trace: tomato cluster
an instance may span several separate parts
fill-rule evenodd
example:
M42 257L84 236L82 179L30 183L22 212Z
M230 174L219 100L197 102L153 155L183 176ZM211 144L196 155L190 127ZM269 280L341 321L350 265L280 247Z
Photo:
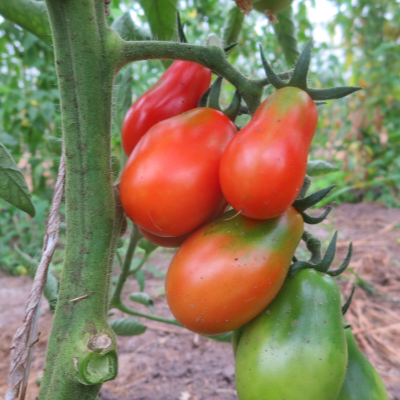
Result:
M179 248L170 264L165 283L167 301L173 314L182 325L194 332L206 335L216 335L234 331L233 342L236 359L236 379L238 395L241 400L253 400L259 398L295 400L300 392L303 400L360 399L347 394L352 387L346 375L346 367L354 364L350 358L352 342L346 340L338 286L332 278L348 265L350 254L340 271L328 271L334 252L334 243L322 261L304 229L304 222L315 223L322 219L309 217L304 211L326 195L329 190L321 191L304 199L304 188L309 148L317 127L318 111L314 100L343 97L356 88L338 88L320 91L306 88L306 80L310 49L309 45L301 56L289 84L282 82L271 70L263 56L263 61L269 80L279 89L263 101L248 124L238 132L234 123L222 112L209 107L196 107L197 100L207 89L211 72L195 64L185 67L190 71L198 69L196 77L182 83L186 75L176 76L183 62L175 62L156 85L132 106L125 119L122 136L125 151L130 155L120 180L121 203L127 215L138 227L143 236L156 245ZM301 238L314 253L311 264L303 261L291 263ZM362 380L362 371L371 369L354 367L353 375ZM186 110L177 106L189 99ZM190 89L191 80L197 81Z

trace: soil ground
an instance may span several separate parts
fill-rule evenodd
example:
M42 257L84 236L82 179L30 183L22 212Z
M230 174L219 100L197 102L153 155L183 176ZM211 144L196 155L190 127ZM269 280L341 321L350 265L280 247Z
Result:
M346 204L335 208L326 222L311 229L325 239L325 248L335 228L339 230L337 260L344 260L349 240L354 242L354 252L350 268L357 276L347 271L339 281L344 297L350 293L352 284L358 282L370 291L358 287L347 316L360 347L377 369L389 391L392 400L400 400L400 209L387 209L379 204ZM118 338L120 372L116 380L105 384L101 390L100 399L107 400L237 400L234 379L234 361L230 344L219 343L192 333L182 328L142 319L148 328L144 335ZM0 278L0 397L4 396L7 389L6 381L9 365L9 349L13 335L21 323L32 280L27 277L12 277L2 274ZM46 345L53 317L44 301L39 322L40 340L35 346L28 390L27 400L35 399L39 390L35 382L42 374ZM146 271L146 291L153 297L157 315L171 317L163 292L163 281ZM156 251L148 263L163 271L167 270L169 261L173 253L167 250ZM127 283L124 294L139 291L136 280ZM123 316L117 313L113 318Z

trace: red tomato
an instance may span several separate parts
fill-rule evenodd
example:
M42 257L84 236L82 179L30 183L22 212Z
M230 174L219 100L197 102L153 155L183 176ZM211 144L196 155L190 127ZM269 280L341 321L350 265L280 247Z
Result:
M192 231L222 210L227 205L221 191L218 174L221 156L228 143L236 132L235 125L221 112L208 108L197 108L180 115L158 123L146 133L130 156L121 178L120 187L121 203L128 217L139 226L157 236L180 236Z
M172 237L163 237L155 235L149 232L142 228L138 227L139 230L143 237L149 241L150 242L158 246L168 248L175 248L180 247L181 244L188 238L191 233L188 233L184 235Z
M241 130L229 144L222 158L220 168L220 179L222 190L227 200L233 208L249 218L266 219L274 217L285 211L294 201L299 193L306 174L307 161L309 148L317 126L318 115L316 105L307 93L300 89L293 87L287 87L278 90L271 95L260 105L249 124Z
M122 127L122 141L123 149L128 157L141 138L152 126L161 121L183 113L196 107L199 100L209 87L211 80L211 71L208 69L198 64L186 61L175 61L166 71L158 81L131 106L126 115Z
M295 250L302 236L304 223L302 216L291 206L287 211L275 218L268 220L255 220L239 215L234 216L236 212L233 209L195 231L181 246L173 258L166 277L166 297L172 313L181 324L193 332L209 335L221 334L235 329L245 324L261 312L277 294L285 279Z

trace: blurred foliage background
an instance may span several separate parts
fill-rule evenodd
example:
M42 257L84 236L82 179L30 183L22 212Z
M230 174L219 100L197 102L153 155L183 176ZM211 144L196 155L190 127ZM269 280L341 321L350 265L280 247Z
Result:
M400 3L395 0L294 0L293 5L294 26L299 49L312 37L315 41L309 86L318 88L342 85L360 85L365 89L345 99L332 101L320 108L319 124L310 155L310 160L323 159L338 167L338 171L313 181L313 187L318 189L336 183L339 187L330 198L338 202L380 201L389 206L399 206L400 166L400 26ZM59 98L52 46L0 16L0 142L7 148L26 177L37 213L33 219L0 199L0 269L15 274L26 274L27 268L16 255L16 245L33 258L39 259L46 220L61 153ZM263 14L254 11L243 19L231 0L113 0L108 21L125 39L138 40L151 37L162 40L177 40L175 21L175 6L179 8L189 43L204 44L212 32L225 40L225 45L237 40L238 45L228 53L229 61L246 75L252 77L264 77L257 46L261 43L269 60L277 73L292 68L296 48L288 55L277 39L287 28L286 15L282 15L280 25L271 25ZM128 106L156 81L169 63L158 61L142 61L125 68L116 76L112 149L113 155L124 161L119 134L123 116ZM169 5L158 21L151 5L158 2ZM235 89L225 83L221 101L227 105ZM61 269L62 253L61 248L53 259L52 269L56 272ZM246 117L240 117L239 125L246 124ZM227 15L233 19L227 26ZM265 96L272 91L267 87Z

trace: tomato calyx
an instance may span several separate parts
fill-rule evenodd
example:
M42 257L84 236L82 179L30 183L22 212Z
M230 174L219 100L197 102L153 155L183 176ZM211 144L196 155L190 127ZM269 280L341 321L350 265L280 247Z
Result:
M246 107L241 104L241 96L237 90L236 90L231 102L229 106L224 110L222 110L219 101L221 91L221 87L223 78L219 75L214 82L201 98L198 103L198 107L206 107L214 109L221 112L229 118L233 123L238 115L248 113L247 107Z
M344 304L343 303L342 310L342 315L344 316L347 312L351 304L352 300L355 290L355 285L353 285L352 288L351 292L348 298ZM345 327L345 329L350 327L351 326L350 324L346 324Z
M297 198L293 204L293 207L301 214L303 218L305 223L313 225L321 222L325 219L332 209L333 208L329 206L319 217L313 217L305 213L305 209L306 210L312 207L325 198L333 189L337 185L332 185L324 189L322 189L314 193L309 196L305 197L304 196L309 186L309 181L308 183L307 177L304 182L303 187L298 198Z
M280 78L272 69L265 57L262 46L260 44L260 51L262 63L270 83L277 89L288 87L295 87L305 91L313 100L326 100L342 98L363 88L354 86L345 86L326 89L316 89L308 88L307 81L307 77L309 69L311 57L311 51L313 43L312 38L306 45L299 57L295 66L291 79L287 83Z
M333 277L341 274L348 266L350 262L352 254L352 241L349 245L349 249L344 261L338 269L329 271L329 269L334 259L336 251L337 231L336 231L332 238L327 250L324 256L321 261L317 263L313 263L309 261L296 261L290 266L288 276L287 274L287 279L289 279L295 275L298 272L304 269L310 268L314 269L319 272L327 274Z

